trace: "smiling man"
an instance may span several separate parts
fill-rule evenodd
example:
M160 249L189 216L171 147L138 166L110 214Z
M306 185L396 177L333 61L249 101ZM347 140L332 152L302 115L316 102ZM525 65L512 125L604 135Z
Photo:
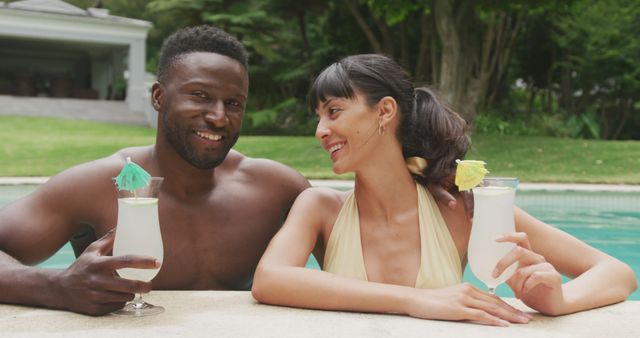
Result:
M34 193L0 210L0 302L56 308L95 315L108 313L121 307L137 293L150 291L151 283L121 279L114 271L121 267L155 268L161 265L161 270L153 282L153 289L208 289L249 290L257 264L269 241L278 229L297 195L309 185L298 172L274 161L249 158L231 149L239 136L248 93L247 52L240 42L221 30L208 25L178 30L164 42L161 52L157 84L152 87L152 104L159 114L156 144L149 146L123 149L108 157L73 167L58 174ZM128 156L154 176L165 177L160 193L159 214L164 247L164 261L140 256L111 257L117 214L117 196L113 180L122 168ZM75 234L87 229L101 238L90 245L69 268L62 270L44 269L31 266L51 256Z

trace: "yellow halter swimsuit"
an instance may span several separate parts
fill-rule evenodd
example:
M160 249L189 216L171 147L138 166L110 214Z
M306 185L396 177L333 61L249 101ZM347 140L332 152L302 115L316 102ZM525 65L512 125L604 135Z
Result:
M417 288L439 288L459 284L462 280L462 267L459 255L453 240L435 201L422 185L416 183L418 194L419 221L421 242L421 262L415 286ZM328 241L324 258L323 270L348 277L367 280L367 276L362 251L358 210L353 191L348 197L342 207L334 225Z

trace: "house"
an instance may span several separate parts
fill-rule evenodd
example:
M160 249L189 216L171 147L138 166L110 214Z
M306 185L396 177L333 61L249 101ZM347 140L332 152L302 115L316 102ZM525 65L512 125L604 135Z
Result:
M110 15L108 9L96 8L82 9L60 0L24 0L11 2L0 2L0 108L5 113L15 110L19 114L31 111L35 104L37 111L49 110L59 106L63 114L78 114L80 118L94 114L109 114L109 112L141 116L153 124L153 112L150 108L145 69L145 43L148 31L152 26L150 22ZM95 111L102 106L104 112Z

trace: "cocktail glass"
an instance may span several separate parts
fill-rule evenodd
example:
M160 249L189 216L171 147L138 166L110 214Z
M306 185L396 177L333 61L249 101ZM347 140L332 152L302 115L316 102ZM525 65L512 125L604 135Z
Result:
M489 293L494 293L497 286L510 278L518 266L517 262L511 265L497 278L492 277L492 273L499 260L515 247L515 243L500 243L495 240L501 235L515 232L514 211L514 203L517 186L519 182L517 178L504 178L488 177L477 187L473 188L474 208L474 214L468 248L468 257L471 270L478 279L487 285Z
M163 244L160 229L158 211L158 200L162 177L152 177L145 187L133 191L123 190L118 190L118 214L116 232L113 252L113 256L128 255L143 255L152 257L162 262L163 258ZM155 315L164 311L163 307L150 304L144 301L141 294L136 294L135 298L126 304L123 309L113 312L118 315L141 316ZM151 281L157 274L160 268L154 269L121 268L116 271L123 278L144 281Z

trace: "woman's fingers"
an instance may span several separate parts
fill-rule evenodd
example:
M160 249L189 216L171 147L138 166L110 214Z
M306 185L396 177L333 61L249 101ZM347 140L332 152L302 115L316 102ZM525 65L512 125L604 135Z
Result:
M463 292L458 299L460 305L463 306L466 314L472 314L473 316L466 319L493 325L497 325L504 326L506 321L517 323L527 323L531 317L508 304L495 295L487 293L470 284L465 284L461 285L459 290ZM469 312L470 309L474 311Z
M544 285L550 288L553 288L562 285L562 278L558 272L554 269L551 270L545 267L543 270L538 270L531 273L524 283L522 287L521 293L525 294L540 285Z
M418 294L423 294L428 296L411 298L407 314L416 317L423 318L453 320L463 320L490 325L503 326L507 326L509 322L518 323L528 323L532 317L508 304L498 297L492 294L482 291L478 288L468 283L464 283L454 286L440 289L424 290L418 291Z
M493 316L509 322L518 323L529 323L529 318L523 315L517 310L511 310L506 307L496 303L492 302L487 302L482 300L476 299L470 300L469 306L487 313Z
M539 264L531 265L518 269L514 274L507 282L514 292L516 298L520 299L522 295L531 290L540 284L544 284L549 287L553 287L562 284L562 278L560 275L551 264L547 262L544 262Z
M492 315L482 310L474 309L467 309L467 316L471 322L472 321L483 324L505 327L509 325L509 322Z
M526 277L525 277L521 274L519 274L517 269L513 276L506 281L506 284L511 288L514 293L514 297L517 299L521 299L522 296L521 291L525 281L526 281Z
M497 264L492 274L494 278L496 278L501 275L504 271L506 269L514 263L519 262L519 267L537 263L541 257L544 262L544 257L541 256L534 253L531 249L530 243L528 239L528 235L524 232L515 232L511 233L505 234L496 239L496 242L503 243L508 241L517 245L514 249L502 258ZM528 262L523 261L523 258L527 257L529 252L540 257L530 257Z
M480 292L470 299L468 305L472 307L486 312L507 321L517 323L526 323L530 320L530 316L508 304L495 295L486 293L482 291L477 291Z
M518 262L518 268L514 274L507 282L514 292L516 298L520 299L527 292L539 285L544 284L551 287L561 284L561 277L550 263L547 263L544 257L532 251L531 246L526 233L522 232L516 232L500 236L495 242L511 242L516 244L517 246L501 259L497 264L492 274L496 278L513 263Z
M531 250L531 248L530 243L528 239L528 235L524 232L515 232L511 233L505 234L496 239L496 242L511 242L521 247Z
M514 263L518 262L520 268L530 265L537 264L545 262L544 257L530 250L520 246L517 246L508 253L497 263L492 275L495 279L499 276L510 266Z

